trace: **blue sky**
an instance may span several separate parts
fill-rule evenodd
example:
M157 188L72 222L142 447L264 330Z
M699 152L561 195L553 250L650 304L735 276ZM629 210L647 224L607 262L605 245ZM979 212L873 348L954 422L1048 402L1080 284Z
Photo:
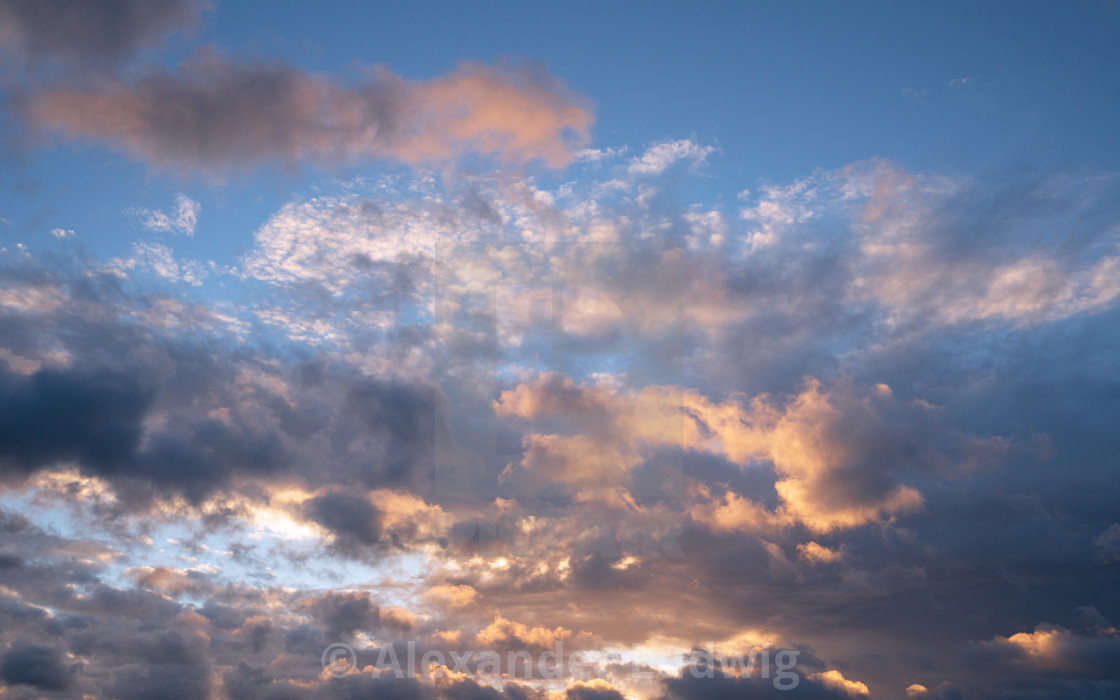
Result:
M1088 2L1061 8L1054 3L901 5L889 3L844 7L831 3L746 3L691 6L657 3L526 8L516 3L469 7L456 3L415 7L314 9L294 3L219 5L206 14L205 24L172 44L163 61L172 61L200 45L292 63L311 71L352 79L365 67L382 64L405 77L421 80L445 73L462 60L537 62L595 103L594 146L631 146L687 136L720 149L705 167L709 179L692 185L704 199L728 201L760 180L782 181L870 157L883 157L911 168L1004 177L1024 169L1070 164L1106 169L1117 165L1116 139L1101 138L1120 117L1120 97L1110 87L1120 51L1113 42L1119 11L1114 3ZM131 206L165 207L169 190L187 190L205 206L214 241L196 246L199 254L227 263L246 236L286 196L348 171L249 172L216 189L201 178L152 171L95 147L55 144L46 149L17 148L3 203L5 241L41 245L51 227L70 228L79 211L83 225L96 228L82 243L99 252L118 253L134 233L119 212Z
M0 623L0 696L18 698L532 698L536 700L691 700L695 698L1101 698L1120 694L1119 363L1120 294L1119 7L1118 3L565 3L326 4L124 0L0 0ZM559 675L501 676L478 656L560 655ZM443 659L418 679L376 673L379 658L411 648ZM764 654L766 668L731 674L726 659ZM625 661L581 673L568 653Z

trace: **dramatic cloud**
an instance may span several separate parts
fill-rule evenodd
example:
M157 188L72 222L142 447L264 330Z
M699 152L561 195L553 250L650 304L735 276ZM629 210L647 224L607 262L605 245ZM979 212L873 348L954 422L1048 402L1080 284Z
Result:
M803 392L780 403L762 394L746 404L734 397L719 403L676 387L648 387L635 395L614 395L593 387L583 388L556 377L547 377L536 386L524 385L503 393L494 406L497 414L539 423L550 419L578 426L579 433L568 435L532 433L526 440L521 469L529 476L570 486L580 499L602 498L627 484L633 469L657 447L682 447L721 455L747 469L755 459L771 462L779 477L774 486L784 506L768 512L730 492L713 510L700 506L693 516L719 529L756 529L798 521L818 532L853 527L921 508L922 494L898 480L907 473L952 473L1000 455L1007 447L1002 441L955 436L940 425L939 410L920 399L900 406L889 388L881 384L863 396L848 381L826 390L814 379ZM510 467L504 475L512 478L517 472Z
M1114 438L1116 303L1106 294L990 287L1005 268L1047 258L1059 279L1094 280L1114 256L1113 180L1054 174L1006 187L919 173L876 160L786 183L766 183L730 202L672 206L673 189L713 152L692 142L657 142L631 161L617 148L557 176L415 171L323 183L260 214L235 260L203 265L207 228L169 244L156 234L194 231L199 207L187 195L144 198L163 210L112 210L147 227L118 251L71 260L10 248L0 274L0 681L11 695L158 696L254 698L382 697L431 698L1009 697L1111 694L1117 567ZM479 655L583 653L556 665L561 675L506 676ZM391 654L407 659L429 663L415 679L373 672ZM300 74L332 99L354 100L363 90ZM509 73L467 66L448 79L512 80ZM155 74L174 84L186 73L140 74L116 87L137 92ZM768 676L730 657L766 652ZM712 675L681 663L708 650ZM1013 212L1046 193L1025 227ZM325 155L317 147L290 152L295 162ZM384 78L410 95L427 85ZM778 652L798 657L777 676ZM490 155L526 162L500 144ZM43 236L61 249L79 241Z

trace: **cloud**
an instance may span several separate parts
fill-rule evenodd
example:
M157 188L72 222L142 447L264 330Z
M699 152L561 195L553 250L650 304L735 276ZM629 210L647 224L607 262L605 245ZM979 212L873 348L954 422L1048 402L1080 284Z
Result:
M1077 677L1107 679L1112 677L1112 671L1120 660L1120 632L1111 627L1097 627L1084 632L1072 631L1059 625L1039 624L1033 631L1016 633L1008 637L998 636L990 641L978 643L970 653L975 661L991 661L1017 668L1026 673L1055 677Z
M47 691L65 691L73 682L77 665L67 665L58 650L50 647L29 644L15 646L0 658L0 680L13 685L25 685Z
M807 543L801 544L797 547L799 557L813 564L826 564L839 562L844 559L844 552L841 550L833 550L812 541Z
M239 479L267 478L291 470L296 462L306 463L310 489L350 482L372 490L386 485L405 490L419 487L430 475L435 436L435 390L335 375L333 371L288 368L279 372L256 354L242 355L225 322L179 302L165 310L160 298L141 302L118 296L112 285L97 289L99 278L82 273L73 279L56 273L25 284L5 284L10 295L27 286L0 309L0 321L6 344L0 368L0 474L14 481L61 469L75 469L87 477L103 479L123 502L144 509L153 497L184 496L196 505ZM373 494L394 537L406 534L411 519L431 533L430 514L407 498ZM340 510L310 510L320 521L338 515ZM60 339L39 344L44 333L62 332ZM205 353L197 348L205 337L214 342ZM51 330L38 318L52 313ZM176 317L173 324L162 321L165 313ZM351 533L370 533L369 527L356 528Z
M1114 177L1092 178L1080 182L1062 177L1035 183L1014 184L1008 192L992 193L966 183L915 177L890 164L878 161L849 166L838 173L838 185L856 203L854 229L860 245L860 257L853 261L852 295L855 299L872 300L886 307L894 323L917 317L952 324L998 319L1020 325L1041 323L1102 310L1120 296L1118 243L1107 214L1103 220L1082 197L1085 190L1105 192L1114 187ZM1050 254L1057 244L1053 231L1066 227L1073 229L1065 256ZM1015 237L1012 233L1025 209L1037 218ZM974 234L978 230L989 231L984 237Z
M310 499L304 506L310 519L322 526L332 533L335 545L342 550L354 553L362 548L374 546L380 542L381 534L380 512L366 499L360 496L343 492L334 492Z
M869 696L870 692L867 686L862 682L846 679L840 671L834 670L829 670L810 675L808 679L818 681L827 687L835 689L843 693L849 697L858 697Z
M51 87L33 92L22 105L23 116L31 123L74 139L107 144L156 167L217 175L274 162L294 167L307 162L326 167L386 158L416 165L448 163L471 153L491 157L506 165L520 166L537 159L550 167L562 167L587 140L593 119L586 101L539 68L527 65L463 63L449 74L423 82L410 82L381 68L370 71L357 84L347 84L285 64L242 62L204 51L172 71L152 67L136 80L110 79L85 88Z
M25 473L61 461L73 460L103 473L113 473L130 461L139 444L142 432L141 421L152 402L152 390L131 376L108 372L91 373L41 370L28 377L0 373L0 393L3 397L0 413L0 463L5 470Z
M333 642L352 638L355 633L373 633L380 630L408 630L412 625L412 621L390 611L385 611L371 601L369 594L362 592L329 592L317 597L301 600L300 605L306 607L325 627L325 639Z
M657 448L675 446L720 455L746 469L754 460L770 461L779 477L774 486L783 506L772 512L734 494L693 510L694 517L719 529L768 528L799 521L817 533L850 528L921 509L922 494L899 480L905 474L950 473L996 458L1007 448L1004 442L944 433L937 408L919 400L901 404L884 384L862 393L848 380L827 388L811 378L803 392L780 401L762 394L745 403L736 396L715 402L689 389L653 386L614 396L597 387L575 385L571 380L546 375L535 385L524 384L502 393L494 405L496 415L561 426L565 434L534 432L527 437L519 467L510 466L503 475L512 479L520 473L534 481L566 485L582 499L601 498L626 487L635 468ZM698 493L705 500L711 495L703 488Z
M1120 559L1120 523L1114 523L1097 537L1094 543L1103 562L1109 562Z
M811 698L821 700L845 700L867 696L863 694L853 694L849 687L836 681L833 675L842 677L838 672L814 673L800 663L796 670L798 682L793 688L777 687L771 678L762 678L758 672L740 677L730 677L716 672L713 677L696 676L687 669L682 669L678 678L666 678L662 682L666 692L660 700L730 700L737 698Z
M679 139L660 142L653 144L640 156L634 158L628 166L628 172L633 175L651 176L661 174L676 162L682 161L689 161L692 167L696 167L705 161L716 149L711 146L702 146L689 139Z
M152 231L167 232L189 236L193 236L196 228L198 215L201 210L201 204L182 193L177 193L176 198L176 208L170 215L161 211L142 208L134 208L125 212L141 218L141 225L145 228Z
M163 0L156 2L141 0L112 0L97 2L86 2L82 0L12 0L0 6L0 40L6 53L12 53L30 61L60 60L72 69L80 68L90 63L108 65L129 60L140 51L158 45L168 34L193 29L200 21L204 3L193 0Z
M577 681L565 689L565 700L625 700L625 696L617 689L613 687L607 682L600 679L595 679L589 682Z
M482 634L495 648L556 641L603 653L621 649L644 668L672 669L684 651L706 639L731 639L720 647L811 644L820 658L802 663L799 689L778 692L769 679L684 677L633 685L623 662L602 674L600 691L639 697L847 697L865 687L889 697L918 682L934 697L1113 696L1111 625L1098 613L1063 619L1071 604L1105 604L1116 584L1110 524L1114 522L1114 303L1065 315L942 316L943 300L969 307L980 297L967 285L916 309L894 303L876 244L899 240L932 268L986 270L1048 250L1061 269L1091 269L1110 249L1108 183L1046 179L1020 191L923 175L863 177L832 172L760 188L742 204L689 207L684 213L643 206L631 193L575 182L508 186L481 175L443 185L429 173L330 185L314 198L294 198L262 226L244 268L255 306L162 294L134 267L52 263L12 256L0 272L0 444L6 448L0 523L0 654L23 643L57 650L62 665L80 662L68 693L124 698L167 688L229 697L542 697L546 690L478 677L438 681L323 675L320 655L332 636L346 638L365 667L387 643L461 647ZM625 363L554 373L521 367L541 320L551 333L553 300L563 309L562 343L615 342L624 350L659 332L680 341L665 357L633 351ZM473 286L457 313L439 314L426 302L439 284ZM516 277L530 289L503 316L489 280ZM439 255L441 241L511 238L476 255ZM1039 465L1025 436L1047 432L1052 461ZM537 244L552 235L613 241L610 246ZM679 333L661 304L675 299L690 313ZM747 239L768 224L774 241L758 246ZM658 267L667 260L679 261L684 283ZM884 283L882 300L854 280ZM451 431L439 411L468 418ZM435 477L455 480L456 489L432 489ZM570 283L554 298L552 279Z
M177 258L171 248L161 243L142 241L136 241L133 245L133 256L125 259L114 259L106 269L122 276L130 268L148 269L160 277L174 282L184 282L193 286L200 286L212 270L197 260L185 260Z
M430 588L425 592L425 597L439 602L452 609L466 608L472 605L476 600L478 593L472 586L464 584L454 585L441 584Z
M576 634L571 630L560 627L552 629L539 625L531 626L504 618L498 614L492 622L477 633L474 638L476 642L487 647L504 651L510 649L553 650L558 642L581 642L587 643L589 635L582 633Z

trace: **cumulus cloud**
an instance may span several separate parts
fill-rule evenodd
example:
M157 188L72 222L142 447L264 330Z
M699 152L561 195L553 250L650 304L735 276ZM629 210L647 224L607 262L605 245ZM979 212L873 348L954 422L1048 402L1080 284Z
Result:
M475 635L475 640L482 645L504 649L528 648L538 650L553 649L556 643L574 637L573 631L560 627L551 629L541 626L530 626L503 618L499 615L494 618L492 622Z
M72 683L78 664L66 664L62 654L55 648L30 644L17 644L0 658L0 680L16 686L24 685L47 691L65 691Z
M440 164L469 153L493 157L506 165L522 165L537 159L551 167L562 167L587 140L593 118L587 102L538 67L464 63L449 74L423 82L408 81L381 68L370 71L357 84L348 84L281 63L242 62L209 51L196 55L171 72L153 67L136 80L110 79L85 88L52 86L32 93L22 107L23 115L32 123L74 139L104 143L157 167L215 174L276 161L291 167L308 162L326 166L386 158L413 164Z
M820 682L825 686L841 692L848 697L864 697L869 696L870 692L866 684L845 678L841 672L837 670L829 670L810 675L809 678Z
M1020 669L1028 673L1061 677L1110 678L1120 656L1120 632L1111 627L1100 627L1084 632L1077 632L1058 625L1040 624L1032 632L1021 632L1006 637L998 636L991 640L977 644L972 653L976 661L988 660Z
M779 476L774 486L783 504L778 510L767 510L733 493L695 508L693 516L720 529L754 529L798 521L817 532L854 527L920 509L923 500L919 491L899 480L907 474L947 473L997 457L1007 448L1003 441L955 435L947 442L938 409L920 400L899 403L884 384L862 393L847 380L829 388L812 379L801 393L783 400L760 394L746 403L738 396L715 402L693 391L672 387L647 387L638 392L612 396L597 387L578 387L569 380L553 376L503 392L495 404L496 414L540 422L547 418L568 425L566 433L531 433L519 469L530 478L564 484L585 500L625 487L635 467L657 448L674 446L721 455L746 469L755 459L770 462ZM519 470L510 466L505 475L514 479ZM710 494L701 487L699 494L705 501Z
M979 297L964 287L915 311L892 301L889 270L868 262L894 234L936 266L957 256L985 271L1025 257L1063 220L1075 234L1055 257L1061 269L1090 270L1108 249L1108 209L1086 191L1049 182L1037 237L950 235L984 219L982 202L1014 209L978 185L911 174L914 185L866 166L758 189L743 218L706 204L671 214L592 186L505 185L481 176L445 186L425 174L295 198L262 224L240 270L260 295L254 308L150 292L139 269L184 274L171 249L144 248L132 265L46 268L24 260L0 269L0 458L6 510L0 510L0 651L37 646L39 658L74 670L67 692L124 698L174 687L185 694L239 697L544 697L540 687L456 676L438 680L324 676L320 656L327 643L346 639L365 669L383 648L483 646L505 650L555 642L592 651L627 650L646 668L674 669L682 652L705 639L806 649L798 689L778 692L769 679L676 677L628 686L623 663L597 681L551 686L565 696L686 698L899 695L918 683L933 697L955 697L952 682L976 696L1016 695L1015 676L1051 693L1111 692L1112 626L1095 611L1078 627L1037 626L1008 600L1027 595L1043 610L1107 601L1114 587L1112 429L1114 309L1109 302L1068 313L942 316L942 300L973 306ZM541 328L573 346L621 348L630 357L598 367L525 365ZM1039 466L1009 437L1036 430L1052 433L1052 462ZM643 336L672 336L680 345L647 354L632 350ZM440 257L440 243L500 237L514 243L460 248ZM447 312L425 302L439 284L465 291L444 299ZM675 297L690 314L682 331L664 308ZM578 241L604 236L612 245L553 245L551 235ZM925 207L910 229L899 223L915 200ZM71 537L51 534L31 521L72 529ZM770 226L773 242L747 241ZM452 432L440 412L462 419Z

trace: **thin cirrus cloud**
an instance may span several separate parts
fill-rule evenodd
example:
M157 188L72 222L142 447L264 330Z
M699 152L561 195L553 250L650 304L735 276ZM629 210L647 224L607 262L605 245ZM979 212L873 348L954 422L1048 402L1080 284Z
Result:
M222 172L274 162L293 167L305 163L328 166L386 158L412 164L441 164L473 153L519 167L537 159L552 168L564 165L587 143L593 121L591 104L537 67L513 64L493 66L465 61L449 74L426 81L409 81L383 68L373 69L353 85L280 62L241 61L203 50L172 71L153 68L134 81L116 77L85 87L54 86L33 91L21 105L26 121L71 139L106 144L160 169L178 169L194 172Z

